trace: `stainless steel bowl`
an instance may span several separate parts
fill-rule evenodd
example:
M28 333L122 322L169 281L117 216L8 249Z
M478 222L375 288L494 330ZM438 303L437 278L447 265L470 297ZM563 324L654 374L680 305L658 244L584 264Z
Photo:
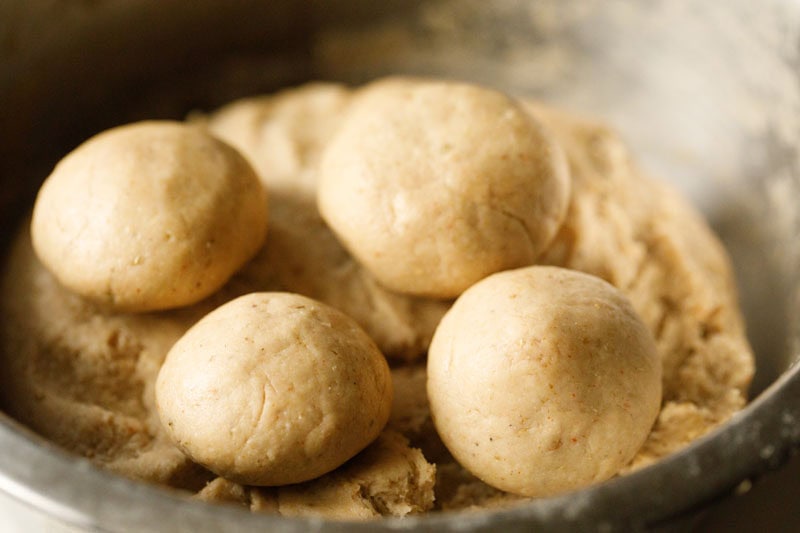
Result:
M180 117L193 108L209 109L231 99L314 78L358 82L386 73L417 73L474 80L604 117L621 131L647 169L681 187L709 217L734 258L751 339L758 357L752 404L722 428L683 451L643 471L566 496L539 500L512 510L491 513L443 514L354 525L253 515L233 508L208 506L167 491L115 477L57 449L0 414L0 502L26 519L65 529L116 531L330 531L422 529L430 531L583 527L607 531L682 525L708 502L781 463L800 441L800 377L794 365L798 355L800 182L800 4L789 0L708 2L684 0L481 1L477 0L304 2L299 0L161 2L157 0L6 0L0 4L0 224L5 243L41 181L60 155L100 128L144 117Z

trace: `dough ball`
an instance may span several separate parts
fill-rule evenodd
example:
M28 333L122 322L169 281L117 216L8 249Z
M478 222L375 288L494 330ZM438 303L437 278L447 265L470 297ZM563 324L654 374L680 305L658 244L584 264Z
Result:
M227 479L250 485L277 486L305 481L329 472L355 455L377 437L388 420L392 399L391 377L387 363L371 339L346 315L312 299L288 293L253 293L236 299L211 312L188 331L170 351L156 381L156 402L162 422L175 442L190 458Z
M428 359L428 392L433 420L446 446L461 464L488 484L509 492L532 497L551 496L610 478L632 459L647 437L661 404L661 369L652 336L621 292L597 277L560 268L535 266L492 275L467 290L443 319L434 336Z
M452 298L492 272L532 264L554 236L567 210L569 193L569 173L562 152L542 125L510 98L498 92L462 83L403 79L391 79L370 85L355 95L339 128L322 157L317 201L322 215L353 255L372 272L381 283L394 291L437 298Z
M191 304L215 292L262 246L267 229L267 196L251 165L234 149L197 128L175 122L155 121L137 123L114 128L91 138L65 157L43 184L35 204L32 222L32 239L38 257L64 286L87 298L119 310L141 311L171 308Z

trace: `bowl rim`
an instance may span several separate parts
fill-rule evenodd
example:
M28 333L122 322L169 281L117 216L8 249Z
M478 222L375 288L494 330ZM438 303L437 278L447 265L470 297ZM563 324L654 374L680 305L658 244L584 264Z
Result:
M636 472L565 495L535 500L509 509L474 512L447 512L363 522L337 522L314 518L289 518L251 513L231 505L206 504L169 489L130 480L97 467L87 459L71 454L40 436L0 411L0 492L21 504L75 528L109 531L131 530L144 532L174 530L177 523L185 531L331 531L384 531L413 530L447 531L514 530L579 528L607 530L630 530L653 526L698 511L702 506L734 489L737 485L781 466L800 443L800 354L792 353L793 361L774 381L724 424L678 452ZM775 0L761 7L765 10L789 3Z
M510 531L536 526L546 530L582 526L606 531L640 529L691 514L712 500L726 494L743 481L756 478L766 471L781 466L800 442L800 366L794 362L779 378L727 422L682 450L638 471L565 495L534 500L508 509L487 511L448 511L402 518L388 518L363 522L331 521L318 518L291 518L255 513L230 505L204 503L174 490L131 480L104 470L85 459L63 450L0 412L0 491L41 513L73 527L107 531L131 530L152 532L172 530L177 526L190 531L310 531L393 531L413 529L423 531L477 531L499 528ZM77 483L91 490L77 490Z

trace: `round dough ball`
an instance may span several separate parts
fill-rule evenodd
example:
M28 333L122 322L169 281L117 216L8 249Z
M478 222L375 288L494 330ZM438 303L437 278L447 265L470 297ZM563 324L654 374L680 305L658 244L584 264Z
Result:
M565 215L569 197L569 175L564 156L545 128L508 96L495 91L463 83L401 79L392 79L372 84L357 93L322 158L318 196L319 211L352 254L386 286L394 291L437 298L452 298L492 272L532 264L554 236Z
M199 321L171 348L156 381L156 401L161 421L174 441L190 458L223 477L243 484L273 486L297 483L321 476L347 461L376 438L388 420L392 399L391 375L385 359L370 338L347 315L314 300L289 293L249 293L218 308Z
M661 404L661 368L652 336L623 295L602 279L567 269L534 266L492 275L464 292L438 326L429 352L427 385L433 419L439 433L451 453L466 468L487 483L502 490L531 497L551 496L610 478L632 459L647 437Z
M120 126L94 136L65 157L44 183L35 202L32 223L32 239L38 257L65 287L87 298L119 310L142 311L178 307L196 302L218 290L263 244L267 227L267 194L254 171L237 151L196 127L169 121L152 121Z

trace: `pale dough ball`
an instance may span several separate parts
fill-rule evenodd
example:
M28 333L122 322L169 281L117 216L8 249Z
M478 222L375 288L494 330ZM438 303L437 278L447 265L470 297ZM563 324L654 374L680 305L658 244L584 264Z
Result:
M38 257L65 287L87 298L119 310L141 311L171 308L195 303L219 289L263 244L267 227L267 194L254 171L237 151L196 127L169 121L152 121L120 126L94 136L65 157L44 183L35 202L32 223L32 239Z
M632 459L647 437L661 404L661 369L652 336L620 291L596 277L561 268L536 266L494 274L464 292L438 326L429 353L427 386L434 423L447 447L461 464L488 484L509 492L532 497L551 496L610 478Z
M322 215L353 255L373 273L380 282L394 291L439 298L455 297L472 284L496 271L532 264L554 236L565 215L569 196L569 174L563 155L544 127L510 98L496 91L462 83L391 78L368 86L357 93L321 160L318 203Z
M192 459L221 476L244 484L274 486L296 483L315 478L338 467L373 441L388 421L392 399L392 384L388 364L371 339L346 315L312 299L288 293L253 293L236 299L211 312L188 331L169 352L156 382L156 401L162 423L178 446Z

